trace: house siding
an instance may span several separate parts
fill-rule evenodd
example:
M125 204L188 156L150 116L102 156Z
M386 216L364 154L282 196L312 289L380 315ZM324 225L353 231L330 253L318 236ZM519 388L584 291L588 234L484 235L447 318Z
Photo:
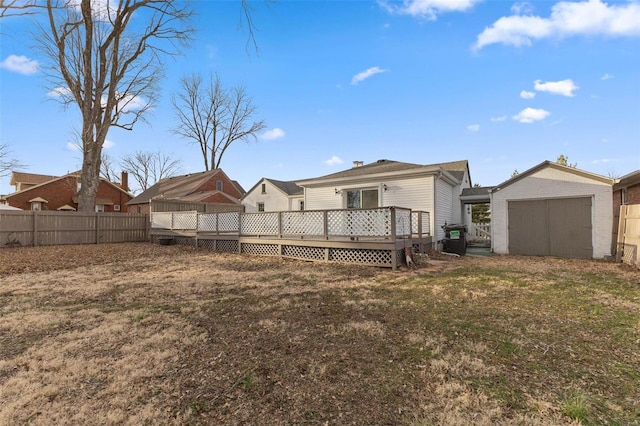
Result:
M331 187L324 187L316 188L308 187L305 191L305 210L339 209L346 207L343 203L343 194L335 194L335 189L332 185Z
M508 200L528 200L562 198L592 197L592 234L593 258L602 258L611 255L611 225L613 220L612 195L612 186L605 183L569 172L548 167L537 171L499 190L492 193L492 203L491 207L492 221L492 243L494 252L500 254L509 254L508 241Z
M441 227L446 223L450 224L454 223L453 206L453 187L441 179L435 179L435 198L436 202L432 235L434 235L436 241L443 239L445 235L444 231Z
M297 210L297 205L292 209L292 203L287 195L277 187L268 181L264 180L254 187L253 191L249 192L242 200L246 212L250 213L258 211L258 203L264 203L265 211L268 212ZM265 184L265 194L262 193L262 184Z

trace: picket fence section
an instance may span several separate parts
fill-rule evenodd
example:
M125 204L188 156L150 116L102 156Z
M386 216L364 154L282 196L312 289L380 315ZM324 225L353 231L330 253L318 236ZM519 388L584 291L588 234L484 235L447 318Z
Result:
M95 213L44 211L24 211L0 210L0 247L31 246L75 244L94 244L145 241L149 241L149 231L148 218L147 214L123 213Z

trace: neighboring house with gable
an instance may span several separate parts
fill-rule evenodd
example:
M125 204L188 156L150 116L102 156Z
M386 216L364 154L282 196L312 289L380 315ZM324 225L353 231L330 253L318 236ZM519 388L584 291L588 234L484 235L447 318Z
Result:
M286 181L281 181L267 178L263 178L251 188L241 200L246 212L266 212L283 211L304 210L304 189L294 182Z
M146 213L151 212L151 201L167 201L187 205L196 203L219 204L241 207L240 199L244 196L245 192L238 182L231 180L220 168L207 171L162 179L127 203L131 212Z
M10 183L16 187L16 192L2 197L2 203L24 210L41 210L74 211L78 209L78 191L80 187L80 179L81 171L76 171L60 177L18 172L13 172ZM101 178L96 196L96 212L127 212L126 203L134 197L128 192L128 178L127 173L123 171L121 183L114 183Z
M391 206L409 208L416 211L425 211L430 213L430 233L436 242L444 237L444 232L441 227L446 223L470 223L470 214L465 209L460 197L464 188L472 187L468 163L466 160L426 165L399 162L384 159L368 164L356 160L351 169L312 179L299 180L295 183L304 188L304 207L309 210L386 207Z

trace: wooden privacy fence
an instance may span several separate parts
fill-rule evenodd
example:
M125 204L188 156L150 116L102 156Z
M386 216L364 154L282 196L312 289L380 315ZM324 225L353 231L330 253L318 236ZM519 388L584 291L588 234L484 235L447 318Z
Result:
M620 209L619 225L618 229L617 240L616 260L638 267L640 267L640 204L634 205L622 205Z
M0 247L76 244L93 244L140 241L149 241L148 216L144 214L118 213L100 213L37 211L8 211L0 210Z
M314 210L251 213L229 212L210 213L186 212L152 212L151 217L151 239L161 241L172 240L178 243L204 247L219 251L286 257L316 261L334 261L397 268L399 262L405 259L405 251L411 247L423 252L431 242L429 213L396 207L386 207L373 209Z

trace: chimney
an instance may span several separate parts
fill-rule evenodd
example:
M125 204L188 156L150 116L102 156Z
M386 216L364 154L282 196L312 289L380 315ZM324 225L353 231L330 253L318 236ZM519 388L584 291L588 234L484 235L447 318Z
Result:
M121 181L120 185L123 190L127 192L129 192L128 179L128 174L126 171L122 171L121 174Z
M353 168L360 167L362 167L364 164L364 162L362 161L353 161Z

